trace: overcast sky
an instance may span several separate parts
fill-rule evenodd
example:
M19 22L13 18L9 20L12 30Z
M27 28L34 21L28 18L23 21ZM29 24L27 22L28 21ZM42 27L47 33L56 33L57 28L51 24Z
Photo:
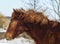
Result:
M6 16L11 16L11 14L13 10L13 8L18 8L22 7L23 4L19 1L21 0L0 0L0 12L4 14Z

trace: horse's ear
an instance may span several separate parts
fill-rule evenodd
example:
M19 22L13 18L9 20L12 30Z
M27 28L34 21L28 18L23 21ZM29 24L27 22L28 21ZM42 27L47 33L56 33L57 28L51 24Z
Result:
M17 12L17 10L15 9L12 10L15 12Z

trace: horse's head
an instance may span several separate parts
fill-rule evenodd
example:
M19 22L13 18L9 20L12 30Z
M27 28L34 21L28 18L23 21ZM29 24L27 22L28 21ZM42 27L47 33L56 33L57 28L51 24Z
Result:
M13 9L14 11L12 14L11 22L10 23L7 31L5 35L7 40L15 38L15 37L25 31L25 29L27 29L23 23L20 19L19 15L22 15L23 13L23 11L21 11Z

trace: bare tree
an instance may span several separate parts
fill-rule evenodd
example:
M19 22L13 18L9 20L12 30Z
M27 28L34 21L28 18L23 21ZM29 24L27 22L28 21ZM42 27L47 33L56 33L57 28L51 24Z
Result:
M39 0L28 0L28 2L26 2L23 0L24 4L27 4L30 8L29 9L37 10L38 9L42 7L39 5Z
M55 15L56 13L59 17L60 18L60 4L60 0L51 0L51 4L53 8L53 10L55 13ZM59 20L60 22L60 19L59 18ZM56 18L55 17L55 19L56 19Z
M47 12L45 11L49 8L42 9L42 5L40 4L40 0L28 0L26 1L22 0L23 3L28 5L26 5L27 7L24 8L27 8L28 7L29 9L36 10L36 11L39 10L43 12Z

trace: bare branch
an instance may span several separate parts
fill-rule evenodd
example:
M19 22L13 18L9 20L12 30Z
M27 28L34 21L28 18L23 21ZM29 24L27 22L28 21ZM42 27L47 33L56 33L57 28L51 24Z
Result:
M29 3L24 3L27 4L31 6L33 6L33 4Z
M59 8L60 6L60 0L59 0L58 9L58 14L60 18Z
M55 0L56 3L59 3L57 2L59 1Z
M31 0L29 0L29 3L25 3L32 6L33 6L33 3L32 5Z
M51 16L57 21L56 16L55 18L52 14Z
M58 14L55 9L54 6L53 1L51 0L52 6L55 13Z

